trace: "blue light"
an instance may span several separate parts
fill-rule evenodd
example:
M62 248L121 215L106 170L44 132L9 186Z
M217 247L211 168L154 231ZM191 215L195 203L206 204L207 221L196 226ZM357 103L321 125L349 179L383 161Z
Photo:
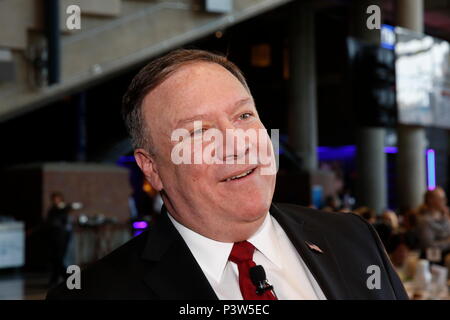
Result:
M129 156L121 156L117 162L118 164L122 164L131 162L135 162L135 159L133 155Z
M394 27L389 25L383 24L381 27L381 47L386 48L384 49L394 50L395 48L396 37L395 33L395 29Z
M388 146L386 147L385 148L385 153L392 154L398 153L396 152L398 151L397 147L392 146Z
M133 233L133 237L135 237L139 235L144 231L142 230L138 230Z
M356 146L354 145L347 145L345 146L333 147L321 146L317 148L317 151L319 155L319 159L322 160L332 160L341 159L352 158L355 156L356 152Z
M435 162L435 151L432 149L428 149L427 152L427 172L428 190L434 190L436 187L436 181Z
M135 221L137 222L133 222L133 228L136 229L146 229L148 227L148 223L145 221Z
M345 146L334 147L320 146L317 149L320 160L334 160L354 158L356 155L356 145L347 145ZM398 150L397 147L391 146L386 146L384 149L385 153L390 154L396 154Z

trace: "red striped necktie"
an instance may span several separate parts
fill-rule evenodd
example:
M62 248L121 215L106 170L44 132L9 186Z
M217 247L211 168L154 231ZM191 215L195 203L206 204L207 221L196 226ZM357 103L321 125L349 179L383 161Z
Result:
M256 287L251 280L250 275L250 268L251 268L257 265L253 260L253 256L255 248L252 244L247 241L244 241L235 243L230 254L229 260L237 264L238 269L239 273L239 284L242 295L244 300L278 300L271 291L266 291L261 295L256 293Z

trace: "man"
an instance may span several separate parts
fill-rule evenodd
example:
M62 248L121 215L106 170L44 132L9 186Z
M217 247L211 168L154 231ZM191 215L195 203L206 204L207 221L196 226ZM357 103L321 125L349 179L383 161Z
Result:
M449 209L447 206L447 198L445 192L440 186L432 190L429 190L425 193L423 205L419 209L418 236L422 252L425 257L427 249L432 248L439 250L441 263L443 263L446 255L450 253L450 224Z
M208 147L213 143L202 136L212 131L223 133L230 132L233 139L239 130L261 132L265 129L259 118L251 93L240 70L224 57L200 50L177 50L154 61L141 70L133 80L124 98L124 117L133 141L136 160L147 180L161 193L164 204L162 214L148 230L87 269L81 275L81 289L71 291L62 286L49 293L49 298L120 299L407 299L406 294L373 228L356 215L339 213L333 215L292 205L271 204L275 185L275 172L267 170L273 164L274 153L269 139L249 137L245 142L228 148L230 139L225 139L226 148L220 148L221 140L216 138L218 147L205 155L223 162L200 161L190 164L174 159L181 147L194 146L191 154L194 158L200 147ZM266 279L252 279L250 274L260 264L266 272ZM269 163L259 156L269 149ZM257 153L257 162L249 161ZM174 132L185 133L174 138Z
M66 268L64 264L64 261L71 236L72 230L69 218L69 214L72 209L72 206L65 203L63 194L59 192L53 192L50 197L51 202L51 206L47 214L46 223L51 265L51 273L49 283L49 287L51 288L58 284L60 277L64 279L66 276Z

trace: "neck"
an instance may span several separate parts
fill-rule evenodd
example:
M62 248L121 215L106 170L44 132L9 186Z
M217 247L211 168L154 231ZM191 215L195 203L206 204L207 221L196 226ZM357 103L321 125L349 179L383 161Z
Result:
M172 204L168 198L163 196L164 204L169 214L179 223L191 230L203 236L216 241L231 243L247 240L260 228L264 221L267 213L255 220L251 221L238 222L222 221L216 219L204 220L195 215L184 212L181 215Z

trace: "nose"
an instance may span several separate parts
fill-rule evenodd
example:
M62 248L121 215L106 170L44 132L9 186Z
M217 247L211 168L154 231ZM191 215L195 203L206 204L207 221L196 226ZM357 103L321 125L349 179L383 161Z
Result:
M223 148L222 153L222 160L226 163L236 163L244 164L247 157L249 156L251 148L255 142L253 141L256 137L256 133L249 130L244 130L240 128L236 128L230 121L221 129L223 135L223 139L222 144Z

